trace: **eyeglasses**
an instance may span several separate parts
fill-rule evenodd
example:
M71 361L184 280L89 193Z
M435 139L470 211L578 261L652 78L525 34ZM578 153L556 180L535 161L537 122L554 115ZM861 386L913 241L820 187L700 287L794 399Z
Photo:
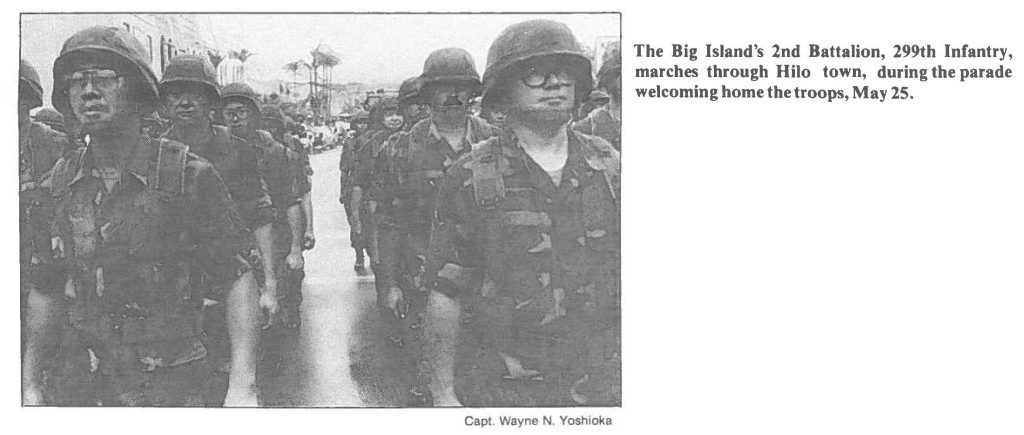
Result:
M68 80L71 86L80 88L84 88L90 81L94 87L107 90L112 89L120 85L121 76L116 71L107 69L90 69L84 70L76 71L69 76Z
M525 71L521 78L522 83L528 87L533 88L541 88L549 85L554 78L558 78L561 82L565 83L568 76L567 70L563 67L559 66L548 66L546 67L533 67Z
M223 112L224 116L228 118L246 119L250 116L251 112L249 109L243 108L238 109L234 109L232 110L228 109L224 109Z

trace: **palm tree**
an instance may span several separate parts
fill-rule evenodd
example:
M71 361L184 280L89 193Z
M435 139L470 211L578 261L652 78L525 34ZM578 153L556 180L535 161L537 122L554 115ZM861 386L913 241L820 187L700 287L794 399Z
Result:
M291 85L297 82L297 73L299 69L306 66L305 60L296 60L298 61L290 62L284 65L284 69L291 72L293 75L293 82L289 85L288 90L289 95L290 93Z
M223 84L223 79L220 75L219 69L218 68L220 63L224 60L224 56L218 52L212 51L208 51L207 54L211 62L214 67L215 71L218 71L218 80Z
M229 51L229 55L231 58L239 60L242 63L241 68L241 78L240 82L245 83L245 64L248 59L256 54L255 52L251 52L244 48L237 51L233 50Z

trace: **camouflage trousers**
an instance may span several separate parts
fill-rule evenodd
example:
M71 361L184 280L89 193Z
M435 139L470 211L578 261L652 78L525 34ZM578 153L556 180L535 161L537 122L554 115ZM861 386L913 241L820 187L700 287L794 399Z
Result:
M542 336L523 333L515 334L514 342L494 340L481 320L470 317L462 327L463 335L456 361L455 383L457 395L466 407L532 407L621 406L621 376L620 335L617 327L585 333L572 338ZM519 361L524 369L536 370L536 374L520 378L512 378L503 354Z
M71 328L67 331L62 343L56 371L48 382L47 402L59 406L169 406L173 407L206 406L204 395L211 372L205 348L198 338L174 340L151 343L127 344L95 339L83 331Z

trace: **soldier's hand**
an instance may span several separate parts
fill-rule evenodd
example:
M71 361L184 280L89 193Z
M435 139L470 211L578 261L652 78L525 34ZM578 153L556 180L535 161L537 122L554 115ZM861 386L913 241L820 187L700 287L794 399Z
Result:
M405 301L402 291L399 287L391 286L385 298L385 308L395 315L399 319L404 319L407 313L409 306Z
M362 234L362 225L359 218L355 218L354 221L352 229L355 234Z
M261 327L263 329L267 329L275 325L278 321L280 309L277 294L277 283L273 280L267 280L264 291L260 296L259 301L259 305L263 313L263 321Z
M312 250L315 246L316 240L313 232L309 231L304 233L304 237L303 250Z
M286 258L285 261L286 266L291 270L300 270L304 269L304 260L303 256L301 252L290 252Z

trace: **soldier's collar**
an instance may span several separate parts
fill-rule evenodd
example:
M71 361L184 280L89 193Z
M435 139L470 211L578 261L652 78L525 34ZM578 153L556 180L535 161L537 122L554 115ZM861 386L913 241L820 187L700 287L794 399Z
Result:
M151 159L152 152L155 148L148 137L140 135L137 140L126 163L125 170L146 186L148 183L148 175L150 171ZM72 185L92 174L95 164L93 160L94 145L86 137L87 143L84 159L71 183Z
M467 117L466 122L466 131L464 139L467 144L473 144L473 125L471 121L471 117ZM432 139L437 140L444 140L443 136L440 133L435 123L431 119L429 126L428 134Z
M509 129L503 129L501 133L501 150L502 154L511 159L521 159L524 163L532 159L525 151L519 143L518 138L510 127ZM567 159L564 168L569 169L578 167L586 163L586 159L583 152L581 142L575 131L571 128L567 128Z

